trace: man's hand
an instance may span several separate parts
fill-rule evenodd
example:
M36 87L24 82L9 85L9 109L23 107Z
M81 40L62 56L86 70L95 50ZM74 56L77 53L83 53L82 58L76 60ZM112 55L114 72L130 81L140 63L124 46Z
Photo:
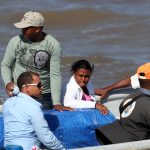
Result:
M101 99L107 98L106 97L109 93L110 92L113 90L122 88L131 86L131 81L130 77L125 79L124 79L117 82L113 84L107 86L103 88L97 89L94 90L94 94L97 95L101 96Z
M6 92L9 96L13 96L13 92L15 84L14 82L9 82L6 86Z
M102 105L104 104L96 103L95 106L95 108L99 110L102 114L106 115L110 112L109 111L106 106Z
M59 111L63 111L66 110L70 111L74 110L74 109L70 107L66 107L59 104L55 104L57 105L53 105L53 108Z
M94 91L95 95L97 95L101 96L101 100L102 99L106 98L109 92L110 91L106 89L108 88L102 88L100 89L95 89Z

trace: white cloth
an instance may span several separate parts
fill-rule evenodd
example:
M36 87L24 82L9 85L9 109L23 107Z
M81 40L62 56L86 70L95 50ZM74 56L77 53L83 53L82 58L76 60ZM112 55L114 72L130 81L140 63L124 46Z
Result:
M89 92L89 96L90 94L91 96L93 100L94 101L88 101L82 100L83 92L83 91L79 85L77 83L74 77L75 76L72 76L68 84L67 83L66 92L64 98L64 106L68 106L74 108L95 108L95 104L94 91L92 87L90 80L87 85L87 88Z
M136 74L132 76L131 77L131 85L133 89L141 88L140 87L140 83L138 77L138 75Z

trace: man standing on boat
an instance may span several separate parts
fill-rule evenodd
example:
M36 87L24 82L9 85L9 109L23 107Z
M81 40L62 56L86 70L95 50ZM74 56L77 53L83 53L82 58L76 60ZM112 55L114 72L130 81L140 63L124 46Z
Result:
M30 150L34 147L36 146L40 148L41 144L41 143L49 149L61 150L65 150L65 148L63 144L58 140L50 130L48 126L47 122L44 118L43 112L42 112L41 108L41 104L34 99L35 98L40 97L43 87L42 87L40 78L38 73L33 72L25 72L19 75L17 82L17 85L20 91L17 96L14 96L9 98L5 101L3 110L4 122L4 142L5 146L8 145L19 145L23 147L23 150Z
M139 84L139 91L130 95L122 101L119 108L120 112L120 119L112 123L102 127L96 130L96 132L98 139L101 143L102 144L108 144L119 143L135 141L150 139L150 63L146 63L139 67L136 74L138 78Z
M38 12L32 11L27 11L20 22L14 24L17 28L22 29L22 34L16 36L12 38L9 42L3 59L1 63L1 74L5 84L7 95L12 96L12 92L14 88L14 84L15 84L19 75L23 72L31 70L35 72L39 73L44 90L43 89L42 97L41 101L39 100L43 105L43 109L49 109L54 108L61 111L64 110L69 110L72 108L62 106L60 101L61 89L61 69L60 65L61 61L61 53L60 43L52 36L43 32L44 21L44 17Z

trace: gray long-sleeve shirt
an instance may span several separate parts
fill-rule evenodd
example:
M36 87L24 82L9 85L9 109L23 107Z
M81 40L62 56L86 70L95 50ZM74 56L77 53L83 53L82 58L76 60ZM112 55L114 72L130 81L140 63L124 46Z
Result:
M23 41L21 34L20 36L16 36L12 38L9 42L3 59L1 63L1 74L4 81L5 85L8 83L13 81L16 82L18 77L22 72L27 71L33 71L39 73L43 87L44 88L43 93L47 93L51 92L52 96L53 104L60 104L61 84L61 64L60 66L61 60L61 56L62 54L59 42L53 37L50 35L46 35L44 40L40 42Z

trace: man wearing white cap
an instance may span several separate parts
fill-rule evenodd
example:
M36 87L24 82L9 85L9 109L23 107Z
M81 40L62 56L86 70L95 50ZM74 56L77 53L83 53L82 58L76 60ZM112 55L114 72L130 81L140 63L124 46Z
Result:
M134 93L125 98L120 105L120 119L112 123L102 127L96 129L97 138L101 144L106 144L104 145L111 144L127 142L143 140L150 139L150 63L146 63L146 64L141 65L137 70L136 74L138 78L139 82L139 92Z
M59 42L53 37L50 35L43 32L44 21L44 17L39 13L34 11L29 11L24 14L24 15L21 21L17 23L14 24L17 28L22 29L22 34L16 36L12 38L9 42L3 59L1 63L1 73L6 87L6 91L9 96L12 96L14 87L15 84L19 75L23 72L31 70L40 74L41 81L44 89L42 94L42 98L41 104L43 101L43 108L48 109L54 108L58 110L66 110L64 109L70 110L70 108L62 106L60 103L61 85L61 70L60 66L61 60L61 50Z

